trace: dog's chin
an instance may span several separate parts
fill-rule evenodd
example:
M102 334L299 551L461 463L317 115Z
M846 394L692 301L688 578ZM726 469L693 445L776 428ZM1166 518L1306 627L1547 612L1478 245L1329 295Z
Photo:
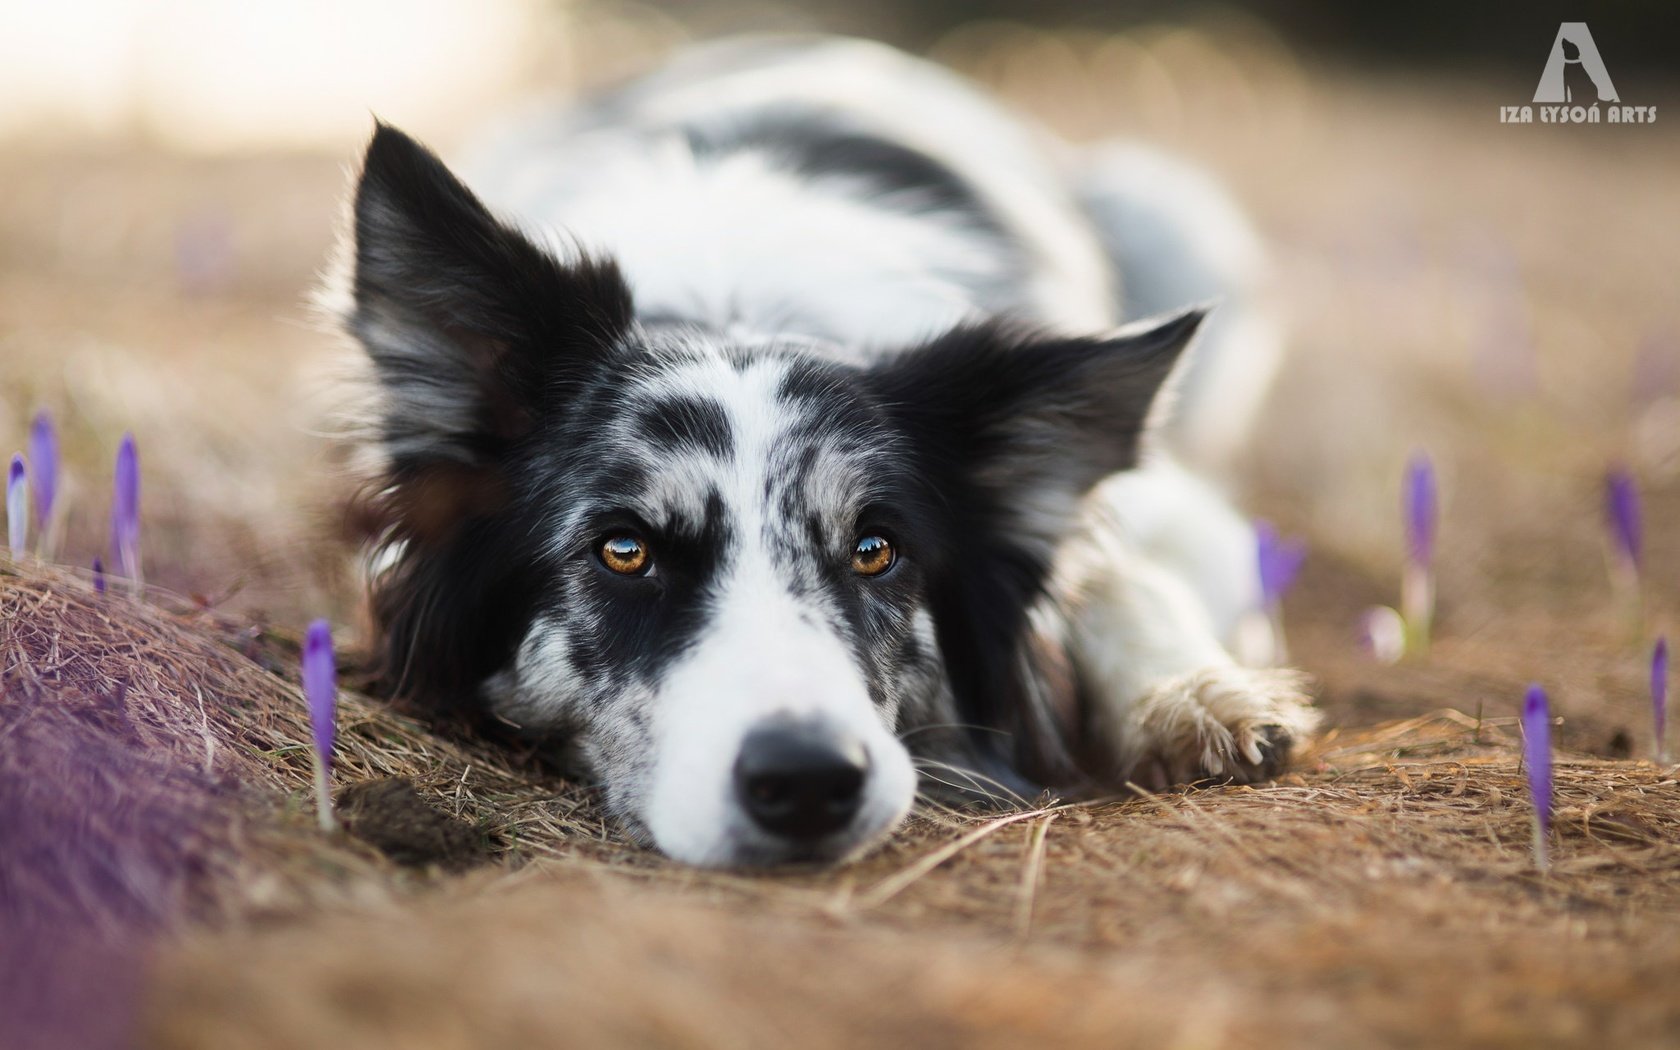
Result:
M652 845L673 860L698 867L733 869L763 869L834 866L856 860L884 843L907 816L912 799L906 798L901 805L881 806L875 815L865 815L853 826L815 840L799 841L780 838L763 833L745 822L733 823L707 842L686 835L678 842L662 842L657 834L649 835Z
M681 857L673 858L704 867L746 869L765 869L833 866L849 862L863 856L884 842L898 822L866 834L842 832L809 842L791 842L757 834L730 835L703 856L691 860Z
M878 834L866 839L857 839L850 836L837 836L833 841L823 840L813 843L744 842L735 844L727 850L726 858L717 866L744 869L761 869L835 866L861 856L886 837Z

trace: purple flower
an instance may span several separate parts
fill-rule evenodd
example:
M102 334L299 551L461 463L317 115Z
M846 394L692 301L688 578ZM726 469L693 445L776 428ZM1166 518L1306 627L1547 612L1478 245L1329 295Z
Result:
M302 677L305 695L308 703L315 751L315 780L318 814L321 828L325 831L333 830L333 822L328 781L333 750L336 697L336 672L330 625L326 619L317 619L307 628L302 656Z
M1623 468L1613 468L1606 476L1606 509L1607 523L1617 557L1636 570L1640 567L1642 560L1642 528L1639 496L1633 476Z
M1413 564L1419 567L1427 567L1432 563L1437 519L1437 497L1435 473L1431 461L1425 453L1419 452L1414 454L1407 467L1403 504L1409 553Z
M1656 761L1666 762L1666 705L1669 658L1666 637L1659 637L1653 648L1650 677Z
M112 545L118 572L137 584L140 579L140 474L137 451L132 433L124 433L116 458L112 512Z
M1432 565L1438 513L1436 480L1433 465L1426 454L1419 451L1409 460L1403 485L1402 506L1408 553L1401 589L1401 610L1404 620L1408 650L1425 656L1429 648L1435 605L1435 584Z
M1265 521L1255 521L1254 528L1263 606L1269 609L1276 608L1291 588L1306 557L1306 545L1303 540L1283 540L1272 525Z
M37 525L44 533L50 520L56 496L59 470L59 445L55 426L49 413L43 410L36 414L31 426L28 449L28 460L32 467L31 486Z
M29 498L27 472L22 454L14 454L11 460L6 488L6 501L9 547L13 558L21 558L25 550L28 532L28 510Z
M91 569L92 573L92 582L96 594L104 595L106 591L106 578L102 558L96 555L92 559Z
M330 770L333 741L336 692L336 671L330 625L326 619L318 619L308 626L302 657L302 675L305 693L308 700L315 747L323 765Z
M1530 685L1525 698L1521 719L1524 739L1524 755L1534 813L1534 847L1536 864L1543 872L1547 866L1547 836L1550 830L1553 802L1553 786L1549 707L1546 694L1538 684Z

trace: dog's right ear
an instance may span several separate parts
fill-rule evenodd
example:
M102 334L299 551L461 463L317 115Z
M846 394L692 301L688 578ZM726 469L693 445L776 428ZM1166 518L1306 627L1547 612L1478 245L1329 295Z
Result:
M473 474L496 465L504 451L528 432L543 404L620 343L632 321L632 298L615 264L583 257L564 263L494 216L430 151L399 130L380 123L367 149L354 197L351 293L347 324L370 358L381 396L377 427L393 482L424 482L433 474Z

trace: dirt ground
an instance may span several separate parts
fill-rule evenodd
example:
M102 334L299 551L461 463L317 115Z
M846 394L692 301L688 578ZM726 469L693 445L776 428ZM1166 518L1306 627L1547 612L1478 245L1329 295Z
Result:
M136 1016L150 1046L193 1047L605 1045L690 1046L1655 1046L1680 1044L1680 781L1650 759L1647 645L1680 614L1680 330L1672 277L1680 268L1680 138L1666 127L1502 127L1496 112L1525 86L1305 69L1266 41L1164 36L1139 45L1037 34L1003 45L963 37L945 55L1073 138L1144 133L1211 165L1253 209L1271 242L1293 353L1234 485L1246 505L1312 545L1286 614L1295 661L1315 676L1331 729L1279 784L983 815L926 812L877 854L837 871L748 876L683 870L617 839L583 786L561 782L531 757L440 734L372 701L348 698L337 790L362 793L364 839L313 832L303 707L288 684L301 625L317 614L354 623L355 604L317 510L330 482L316 429L328 349L303 300L329 246L354 142L335 152L194 159L129 145L7 149L0 167L0 446L22 443L31 411L51 405L63 427L73 506L60 568L0 562L0 677L13 756L65 718L115 758L94 772L74 753L23 761L45 809L61 777L107 799L36 842L42 883L9 893L95 914L84 935L23 937L0 977L66 1045L115 1045ZM1398 600L1400 468L1420 448L1438 463L1443 487L1438 634L1429 656L1383 667L1361 650L1354 625L1364 608ZM106 466L123 430L136 433L145 469L149 605L91 595L85 567L104 539ZM1559 814L1549 875L1533 870L1515 715L1526 683L1544 682L1559 716ZM1646 507L1645 622L1637 636L1612 598L1602 536L1603 473L1615 462L1638 477ZM44 883L146 820L189 815L179 848L133 853L118 909L82 908ZM1206 74L1155 85L1148 64ZM97 974L102 1008L78 1005Z

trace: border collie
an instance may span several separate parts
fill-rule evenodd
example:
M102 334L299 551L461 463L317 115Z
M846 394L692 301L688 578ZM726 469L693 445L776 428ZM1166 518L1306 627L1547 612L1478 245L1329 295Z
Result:
M1257 299L1258 248L1244 219L1204 175L1141 149L1116 145L1078 153L1023 125L948 73L872 43L777 38L714 44L582 105L509 130L460 179L411 137L380 124L357 178L338 316L366 354L370 604L393 689L436 708L477 714L571 746L630 833L683 862L718 866L842 860L878 841L905 817L919 789L996 797L1271 777L1315 722L1298 673L1239 662L1232 647L1258 596L1251 532L1226 501L1188 468L1222 469L1240 443L1278 357L1278 340ZM1218 297L1215 319L1195 303Z

